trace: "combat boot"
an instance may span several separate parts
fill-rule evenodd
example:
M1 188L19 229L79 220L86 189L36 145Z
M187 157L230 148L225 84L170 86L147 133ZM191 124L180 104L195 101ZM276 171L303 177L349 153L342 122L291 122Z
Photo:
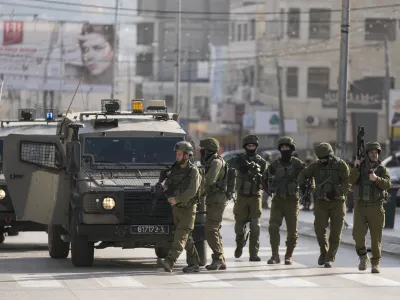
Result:
M243 247L240 247L238 244L237 246L234 253L235 258L240 258L242 255L243 251Z
M173 265L171 261L166 258L166 259L163 260L161 259L158 260L158 264L162 267L163 267L165 272L167 272L171 273L172 271Z
M318 265L322 266L323 265L325 264L326 254L327 253L321 253L318 259Z
M287 248L285 256L285 265L292 265L293 261L292 263L292 257L294 249L295 248Z
M368 255L363 255L359 257L360 261L358 267L359 270L361 271L365 271L367 268L367 264L368 266L369 259Z
M325 268L332 268L332 266L333 262L331 261L326 261L324 265Z
M226 265L224 261L220 259L213 259L211 264L206 266L206 269L209 270L226 270Z
M253 255L250 255L249 260L250 261L254 262L258 262L262 260L261 259L257 254Z
M270 264L279 264L280 262L280 257L278 253L273 253L271 257L268 261L267 263Z
M372 264L371 271L371 273L380 273L380 269L379 264Z
M199 265L195 264L194 265L190 265L183 268L182 271L185 273L195 273L200 272L200 270Z

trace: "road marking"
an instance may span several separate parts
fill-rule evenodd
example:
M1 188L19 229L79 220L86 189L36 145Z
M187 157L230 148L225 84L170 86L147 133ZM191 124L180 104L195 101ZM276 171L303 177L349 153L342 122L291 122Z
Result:
M195 274L191 275L177 275L180 280L184 282L189 284L194 287L232 287L232 285L213 276L208 274Z
M366 285L371 286L400 286L400 282L399 282L381 277L379 275L375 274L345 274L341 275L337 275L337 276L350 280Z
M289 275L279 274L275 274L273 275L258 275L257 277L274 285L280 287L317 287L318 285L312 282L304 280L304 279L293 277Z
M62 288L64 287L62 283L55 279L50 275L28 274L23 274L21 275L12 275L15 281L21 286L27 288Z
M102 277L100 274L98 275L93 276L99 284L103 286L104 287L144 287L144 285L140 282L136 280L129 276L112 276Z

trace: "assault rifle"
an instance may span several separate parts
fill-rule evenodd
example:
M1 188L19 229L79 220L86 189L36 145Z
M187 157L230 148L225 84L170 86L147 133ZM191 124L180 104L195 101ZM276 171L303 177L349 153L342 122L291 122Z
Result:
M365 132L364 131L364 127L362 126L358 126L357 141L357 160L360 160L365 157L364 136Z
M308 178L305 182L305 188L304 193L301 198L300 203L304 208L308 210L311 204L311 199L313 190L312 185L312 178Z
M254 161L250 162L249 163L246 159L246 166L248 170L248 173L254 178L258 179L258 180L263 186L264 187L265 185L262 180L262 176L260 166L256 163Z

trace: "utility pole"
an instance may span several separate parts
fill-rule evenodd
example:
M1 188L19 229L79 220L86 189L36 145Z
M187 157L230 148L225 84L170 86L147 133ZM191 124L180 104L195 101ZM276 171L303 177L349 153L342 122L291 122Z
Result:
M111 92L111 99L114 99L115 79L116 75L115 69L116 71L116 57L118 56L117 45L118 47L117 41L118 25L118 16L119 4L119 0L116 0L115 5L115 13L114 18L115 16L114 32L113 59L113 67L112 65L113 71L112 83Z
M191 83L192 79L191 74L192 69L191 66L191 45L189 42L188 49L188 54L187 58L188 64L188 74L187 93L187 118L190 119L191 115Z
M181 74L180 70L181 56L181 12L182 4L181 0L177 0L178 2L178 11L176 25L176 36L177 40L176 43L177 47L176 52L175 76L175 95L174 108L174 112L180 113L178 112L180 97L180 88Z
M390 140L390 154L387 148L387 151L386 149L387 155L390 155L393 150L393 139L390 133L389 132L389 124L392 124L391 128L392 126L393 128L392 120L390 120L389 110L390 106L390 87L391 85L389 60L388 45L388 37L387 34L384 40L384 51L385 69L384 90L384 98L386 101L386 109L387 121L386 123L388 128L387 129L387 140Z
M282 79L281 72L281 67L279 66L278 59L275 60L277 78L278 88L279 111L280 118L279 116L280 122L280 132L281 136L285 136L286 135L285 131L284 118L283 99L282 86L281 77Z
M350 27L349 22L350 13L349 0L342 0L342 14L341 35L340 58L339 81L338 116L337 140L337 144L336 151L337 156L344 158L346 151L346 142L347 108L347 93L348 89L347 74L348 61L349 27Z

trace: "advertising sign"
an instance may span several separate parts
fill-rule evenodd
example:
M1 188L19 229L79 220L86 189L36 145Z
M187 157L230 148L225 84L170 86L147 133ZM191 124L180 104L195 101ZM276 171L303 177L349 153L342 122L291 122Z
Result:
M4 88L11 90L39 90L74 91L82 77L82 91L109 92L113 83L114 71L113 59L114 55L114 44L115 34L113 25L105 24L74 24L51 22L35 22L5 21L1 23L0 38L2 42L0 46L0 72L4 79Z

